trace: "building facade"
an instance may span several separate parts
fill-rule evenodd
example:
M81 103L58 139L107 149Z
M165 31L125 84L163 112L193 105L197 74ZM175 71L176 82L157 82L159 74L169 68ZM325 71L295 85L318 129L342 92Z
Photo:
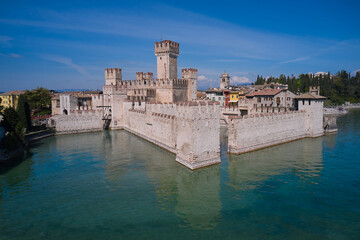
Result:
M296 95L290 91L285 89L273 89L269 88L271 89L265 89L247 94L246 97L248 99L253 100L253 107L256 108L277 107L288 107L286 108L294 107L294 98Z
M14 90L16 91L12 91L3 93L0 94L1 104L4 108L8 108L11 107L16 108L17 106L18 99L20 95L25 93L27 91L22 91Z

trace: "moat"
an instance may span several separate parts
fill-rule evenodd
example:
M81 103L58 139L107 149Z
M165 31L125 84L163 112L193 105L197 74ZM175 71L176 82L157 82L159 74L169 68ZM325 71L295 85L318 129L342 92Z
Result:
M173 160L175 155L125 131L112 131L56 136L41 140L33 145L20 164L10 170L0 172L0 239L269 239L360 239L360 110L354 110L338 119L338 133L310 139L305 139L241 155L228 155L225 134L221 139L221 164L191 171Z

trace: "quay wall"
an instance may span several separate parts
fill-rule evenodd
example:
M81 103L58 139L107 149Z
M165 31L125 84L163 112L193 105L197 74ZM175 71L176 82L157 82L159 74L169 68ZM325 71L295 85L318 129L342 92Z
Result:
M63 114L64 115L57 115L51 119L55 122L56 130L57 134L76 133L84 132L101 131L103 130L102 110L88 110L84 111L78 110L71 110L71 114L67 115Z
M308 116L305 110L300 111L273 113L266 113L241 116L229 117L228 132L228 152L236 154L247 152L298 139L303 138L308 136L307 120Z

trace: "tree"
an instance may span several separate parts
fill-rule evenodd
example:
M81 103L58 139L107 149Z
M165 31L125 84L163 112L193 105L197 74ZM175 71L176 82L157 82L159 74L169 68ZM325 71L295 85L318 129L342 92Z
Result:
M1 107L2 100L0 97L0 115L2 113L3 107L2 105Z
M19 117L17 113L14 108L10 107L11 108L6 108L3 115L4 117L4 124L5 130L6 132L10 132L15 131L17 123L18 123L19 119Z
M22 94L19 97L17 106L16 111L17 112L19 117L19 121L23 127L25 127L28 131L31 127L31 118L29 105L27 100L26 95Z
M25 95L26 95L30 109L33 110L35 115L44 115L51 114L51 97L50 92L48 89L42 88L38 88L30 91L26 91Z
M265 83L265 79L261 76L259 76L258 74L257 79L255 83L255 85L263 85Z

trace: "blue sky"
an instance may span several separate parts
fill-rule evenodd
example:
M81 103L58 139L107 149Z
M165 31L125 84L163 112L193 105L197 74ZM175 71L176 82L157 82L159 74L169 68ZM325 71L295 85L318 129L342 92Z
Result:
M178 69L189 67L197 68L199 73L198 88L203 89L219 85L219 77L222 72L227 71L232 78L232 83L249 83L255 81L257 75L270 76L287 75L321 71L334 73L342 69L353 72L360 70L360 1L264 1L218 1L214 3L210 1L90 1L2 1L0 9L0 91L31 89L41 86L52 89L78 88L93 89L101 89L104 82L104 68L113 67L122 67L124 79L135 79L135 73L140 71L156 73L156 60L153 47L154 42L162 39L169 39L180 43L180 55L178 59Z

